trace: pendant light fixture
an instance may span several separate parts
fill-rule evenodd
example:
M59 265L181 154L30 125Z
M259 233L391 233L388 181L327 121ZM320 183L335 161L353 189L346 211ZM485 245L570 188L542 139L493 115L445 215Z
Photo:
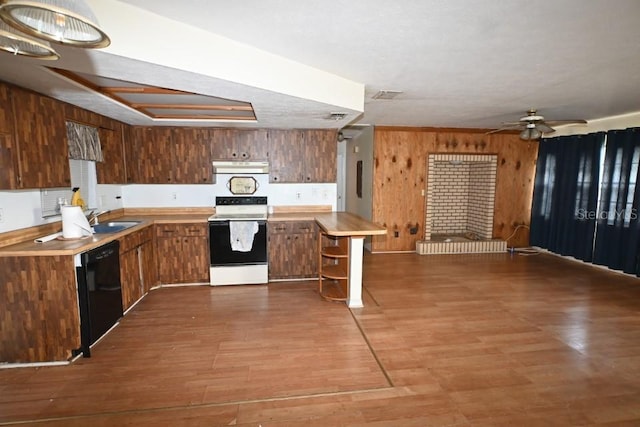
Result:
M43 41L37 41L21 34L0 20L0 51L6 52L16 56L23 56L46 60L57 60L60 56L50 46L49 42Z
M5 22L20 31L35 37L60 44L86 48L101 48L110 45L110 39L98 25L95 16L87 4L82 0L0 0L0 18Z

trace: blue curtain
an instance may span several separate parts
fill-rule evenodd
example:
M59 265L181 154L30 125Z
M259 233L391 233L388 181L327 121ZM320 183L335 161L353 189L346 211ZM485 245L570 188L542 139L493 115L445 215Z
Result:
M598 215L593 263L604 265L611 268L640 276L639 245L640 224L638 220L638 210L640 203L640 186L637 185L640 156L640 128L632 128L624 130L616 130L607 132L607 143L601 187L600 211Z
M604 131L586 135L576 135L542 139L539 144L539 150L534 187L530 236L532 245L541 247L562 255L571 256L588 262L592 261L594 236L596 225L598 198L598 181L600 169L600 159L605 137Z

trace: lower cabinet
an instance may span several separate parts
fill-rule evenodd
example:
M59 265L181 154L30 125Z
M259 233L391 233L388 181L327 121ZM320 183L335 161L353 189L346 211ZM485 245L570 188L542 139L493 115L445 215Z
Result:
M126 310L147 293L149 289L157 284L155 263L156 263L154 251L153 238L153 227L150 226L142 230L125 236L120 239L120 265L123 303L123 309Z
M161 284L194 283L209 282L209 267L210 263L209 256L208 223L177 224L164 224L156 225L156 239L158 274L158 279Z
M301 279L318 277L317 252L317 224L313 221L270 221L268 225L269 280L282 279Z

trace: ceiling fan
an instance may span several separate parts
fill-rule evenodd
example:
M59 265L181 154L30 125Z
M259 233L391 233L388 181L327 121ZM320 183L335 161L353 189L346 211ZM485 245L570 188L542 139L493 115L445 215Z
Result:
M547 121L543 116L537 114L536 109L530 109L524 117L520 118L518 122L503 122L501 128L488 132L488 134L509 130L521 130L519 137L524 140L538 140L543 134L555 132L555 130L552 126L575 124L586 124L587 120L551 120Z

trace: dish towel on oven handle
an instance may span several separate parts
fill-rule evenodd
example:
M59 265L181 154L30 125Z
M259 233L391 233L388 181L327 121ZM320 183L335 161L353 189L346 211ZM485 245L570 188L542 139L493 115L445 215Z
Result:
M257 221L229 221L230 233L230 242L232 251L245 252L249 252L251 251L254 239L254 235L258 232L259 228Z

